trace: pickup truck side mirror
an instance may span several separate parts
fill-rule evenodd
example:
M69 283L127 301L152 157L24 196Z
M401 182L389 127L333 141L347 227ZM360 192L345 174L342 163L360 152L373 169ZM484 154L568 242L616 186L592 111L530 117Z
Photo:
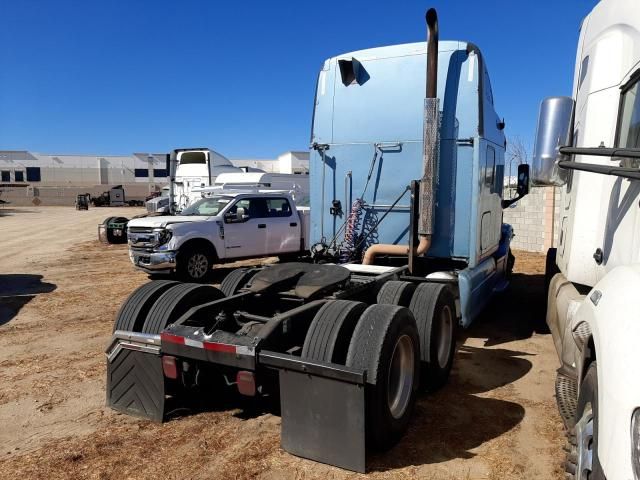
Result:
M243 207L238 207L235 212L227 212L224 216L225 223L242 223L247 221L251 217L245 213L246 211Z
M528 164L519 164L517 172L517 181L516 192L517 194L515 198L506 200L502 200L502 209L507 208L514 203L521 199L529 193L530 175L530 168Z

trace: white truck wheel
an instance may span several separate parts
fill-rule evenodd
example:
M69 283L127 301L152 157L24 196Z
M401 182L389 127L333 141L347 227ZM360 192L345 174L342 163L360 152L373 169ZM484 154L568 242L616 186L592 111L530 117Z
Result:
M606 480L599 462L597 450L598 442L598 391L597 368L596 361L590 365L580 388L578 407L576 413L576 424L572 429L569 435L569 450L565 467L572 480Z

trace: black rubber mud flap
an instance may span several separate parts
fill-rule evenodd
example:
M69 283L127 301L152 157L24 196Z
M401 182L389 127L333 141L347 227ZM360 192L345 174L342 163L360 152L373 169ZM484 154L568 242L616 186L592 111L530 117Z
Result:
M281 404L281 445L284 450L294 455L357 472L366 473L365 397L365 373L336 364L304 360L290 355L263 351L260 355L261 364L279 369L279 381Z
M124 339L115 339L107 353L107 382L106 393L108 406L120 412L162 423L165 415L165 383L162 365L162 360L159 354L159 349L152 346L142 349L132 349L126 347L131 344Z

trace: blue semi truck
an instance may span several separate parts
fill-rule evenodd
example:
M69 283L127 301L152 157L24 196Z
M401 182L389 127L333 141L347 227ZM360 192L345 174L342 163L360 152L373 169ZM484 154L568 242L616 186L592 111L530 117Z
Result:
M116 410L162 422L174 408L195 398L213 400L232 395L276 398L282 415L282 447L293 454L357 471L366 471L366 451L390 449L407 430L418 390L434 391L447 381L454 357L457 329L468 326L492 297L507 286L512 265L509 246L514 231L502 222L502 209L528 192L528 165L519 167L517 199L503 201L505 139L504 124L495 112L489 77L481 51L471 43L454 41L438 42L437 13L432 9L425 15L429 41L357 51L326 60L319 74L313 112L311 170L311 262L293 262L231 271L218 289L209 285L151 281L132 293L117 314L112 341L108 348L107 404Z

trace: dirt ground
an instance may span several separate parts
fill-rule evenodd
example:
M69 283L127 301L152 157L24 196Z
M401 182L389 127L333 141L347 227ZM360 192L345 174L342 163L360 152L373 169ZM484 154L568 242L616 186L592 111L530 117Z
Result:
M125 246L97 243L97 224L109 215L133 216L135 209L93 209L82 213L66 207L0 209L0 478L95 479L149 478L276 479L356 479L364 476L291 456L279 448L280 418L270 414L234 409L207 412L178 418L160 425L118 414L105 407L105 350L111 333L115 311L130 292L148 279L130 266ZM497 299L462 337L449 384L435 394L420 396L409 433L392 451L369 458L369 479L561 479L564 435L555 405L553 382L557 361L550 335L536 332L544 318L543 281L544 257L516 251L516 273L509 291ZM229 269L219 269L218 280Z

